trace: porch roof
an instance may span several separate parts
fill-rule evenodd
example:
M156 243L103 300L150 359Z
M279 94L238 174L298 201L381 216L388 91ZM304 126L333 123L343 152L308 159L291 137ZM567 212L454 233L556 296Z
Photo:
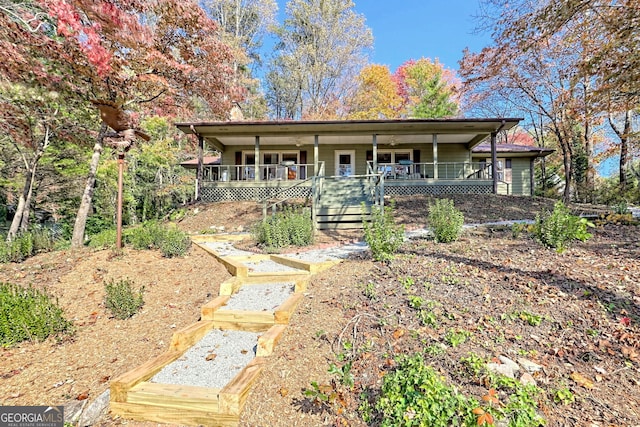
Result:
M507 130L518 124L523 119L517 118L457 118L455 119L408 119L374 120L306 121L269 121L207 122L186 122L176 123L177 128L187 134L194 134L200 136L219 151L225 151L226 146L254 145L256 136L260 136L260 145L290 145L294 146L313 145L315 135L319 135L319 144L354 145L372 143L372 135L377 135L377 144L402 145L409 145L421 143L431 143L433 134L438 135L437 143L465 143L468 149L472 149L486 139L491 133L502 129Z
M497 144L496 148L497 154L508 154L513 157L545 157L553 153L555 150L547 148L535 146L530 146L511 144ZM491 146L485 142L475 147L472 152L474 156L481 157L491 157Z

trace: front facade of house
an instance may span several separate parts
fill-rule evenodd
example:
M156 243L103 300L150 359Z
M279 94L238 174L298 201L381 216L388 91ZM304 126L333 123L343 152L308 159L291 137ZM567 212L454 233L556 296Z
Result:
M373 182L379 197L396 195L470 193L481 194L499 192L529 196L532 192L532 162L536 157L549 154L538 150L514 153L497 149L496 132L510 129L521 120L512 118L490 119L464 119L344 121L223 122L179 123L175 125L184 133L197 135L200 145L200 160L194 162L197 170L197 197L204 201L237 200L257 200L286 197L315 197L314 192L322 192L323 182L339 180L344 184L350 179ZM205 145L219 152L220 157L216 164L206 163L202 157Z

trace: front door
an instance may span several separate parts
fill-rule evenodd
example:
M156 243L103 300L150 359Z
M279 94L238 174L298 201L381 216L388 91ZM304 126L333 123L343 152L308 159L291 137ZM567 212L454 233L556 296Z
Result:
M343 177L355 175L355 150L335 150L335 175Z

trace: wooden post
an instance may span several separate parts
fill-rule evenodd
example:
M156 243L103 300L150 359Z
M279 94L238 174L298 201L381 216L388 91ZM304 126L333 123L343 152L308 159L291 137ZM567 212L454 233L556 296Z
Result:
M319 171L319 163L318 159L319 151L319 137L318 135L314 135L314 176L317 176Z
M117 228L116 249L122 249L122 221L123 199L123 181L124 159L125 154L122 152L118 154L118 184L117 207Z
M493 183L493 194L498 194L498 184L497 161L497 152L496 141L497 133L492 131L491 136L491 147L492 165L491 167Z
M377 171L377 134L373 134L372 140L373 150L372 159L372 163L373 173L375 174Z
M198 162L196 176L196 188L195 197L196 201L199 201L201 197L200 191L202 186L203 176L203 162L204 142L204 138L200 135L198 135Z
M260 160L259 156L260 154L259 143L260 145L260 138L259 136L255 136L254 157L254 169L255 167L254 180L256 181L260 181L261 176L261 172L259 168Z
M437 138L437 134L433 134L432 138L433 152L433 178L437 180L438 178L438 151Z

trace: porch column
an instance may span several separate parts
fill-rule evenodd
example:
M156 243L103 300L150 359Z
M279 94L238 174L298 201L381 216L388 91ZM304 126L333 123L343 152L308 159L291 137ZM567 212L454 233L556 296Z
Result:
M492 131L491 136L491 149L492 163L491 167L493 184L493 194L498 194L498 175L496 165L497 167L497 156L496 141L497 133Z
M374 174L378 171L377 164L377 134L373 134L372 141L373 148L372 161L372 166L373 172Z
M259 146L260 142L260 138L259 136L255 136L254 158L254 166L255 170L254 175L254 180L256 181L260 181L261 179L261 172L259 168L260 160L259 162L260 156L260 151Z
M437 134L433 134L432 138L433 154L433 178L437 180L438 178L438 153L437 138Z
M195 197L196 201L200 201L200 190L202 186L203 176L203 160L204 142L204 138L200 135L198 135L198 160L196 176L196 180Z
M319 137L318 135L314 135L314 176L318 176L319 168L319 162L318 158L319 154Z

